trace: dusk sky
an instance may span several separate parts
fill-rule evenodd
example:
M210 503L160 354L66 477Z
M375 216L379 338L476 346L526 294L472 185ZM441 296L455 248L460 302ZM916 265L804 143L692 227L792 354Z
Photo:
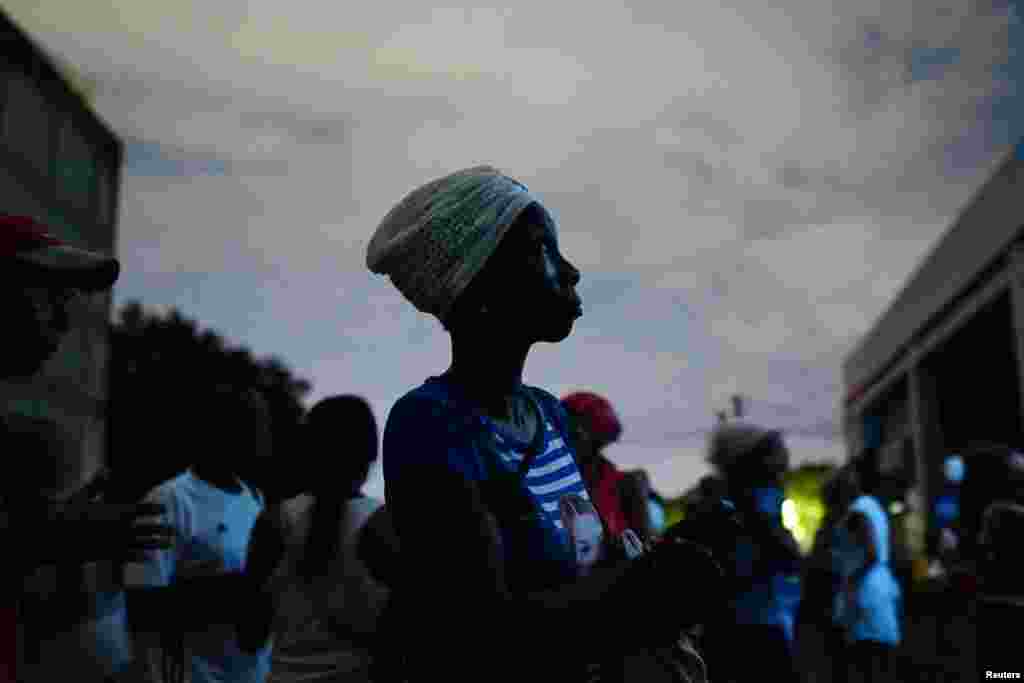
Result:
M436 321L417 312L389 283L365 268L365 246L381 218L409 189L459 168L488 163L523 181L556 214L563 251L581 270L584 314L568 341L534 348L524 378L559 395L582 387L607 395L621 413L626 431L608 453L623 467L646 467L662 494L677 494L703 475L706 431L734 391L750 396L750 418L787 430L796 461L845 458L839 430L841 361L1024 130L1024 93L1019 94L1024 28L1011 3L933 0L618 2L517 2L514 7L431 7L415 0L333 4L309 0L50 1L5 0L5 9L47 50L77 67L94 92L94 107L126 144L118 252L125 266L115 302L136 299L151 307L173 307L260 355L276 355L315 385L309 403L331 393L360 393L371 400L382 426L395 399L448 365L448 338ZM383 494L379 470L366 492Z

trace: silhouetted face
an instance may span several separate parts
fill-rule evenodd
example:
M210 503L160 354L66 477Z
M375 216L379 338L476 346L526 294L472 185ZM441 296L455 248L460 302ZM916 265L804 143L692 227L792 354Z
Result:
M199 416L205 448L197 453L203 471L224 476L247 476L261 471L272 451L270 413L267 401L258 390L222 387L215 390L199 404L198 408L206 413Z
M582 314L581 301L575 289L580 279L580 272L561 255L554 231L529 210L508 232L474 283L477 295L473 298L486 306L489 312L488 323L526 342L560 342L570 334L575 320Z
M39 371L47 360L57 352L70 327L69 310L78 296L77 290L32 283L28 284L16 283L6 278L0 286L0 309L3 313L4 350L0 357L0 377L27 377Z

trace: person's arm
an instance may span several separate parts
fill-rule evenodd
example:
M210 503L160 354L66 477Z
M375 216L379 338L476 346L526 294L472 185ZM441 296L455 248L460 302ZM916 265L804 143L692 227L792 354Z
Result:
M430 618L430 628L416 629L427 657L443 657L454 639L465 652L519 641L527 624L533 657L563 657L565 634L573 634L598 647L640 634L637 629L615 629L613 618L636 597L636 605L649 604L647 591L665 590L689 568L696 573L701 569L698 561L671 548L656 554L663 566L654 571L655 561L622 564L594 571L587 578L558 589L513 595L506 583L500 536L477 485L458 451L460 433L448 427L448 419L427 402L402 400L392 410L384 436L384 458L388 506L401 551L400 590L412 605L408 613ZM445 629L434 628L438 615L444 615ZM430 643L434 636L444 642Z
M276 590L272 579L284 558L286 550L286 533L280 502L265 509L256 520L250 539L245 567L240 584L237 588L243 599L248 600L248 607L235 613L238 618L236 624L239 646L243 651L254 653L264 647L270 638L278 608Z
M397 537L387 509L382 506L373 513L360 533L357 549L359 556L366 565L375 579L381 583L390 587L395 585L397 571L400 565L401 556Z
M175 530L175 543L171 548L146 550L140 561L126 566L126 575L129 585L126 589L127 611L130 628L137 633L156 633L170 628L183 631L201 630L212 624L233 625L240 606L244 605L248 583L242 573L221 574L217 563L211 563L208 575L202 575L204 569L196 568L192 577L184 578L177 575L184 545L191 534L189 516L173 491L164 487L159 487L146 496L145 502L163 507L161 523Z
M32 519L30 524L21 524L11 529L11 533L16 533L23 566L30 571L38 567L55 564L84 564L95 561L140 559L146 552L169 548L173 537L173 530L165 524L138 523L138 519L162 514L163 508L156 504L125 505L106 503L87 503L70 513L57 517Z
M403 586L414 594L419 614L449 614L450 622L466 626L487 624L496 629L508 628L510 637L524 623L531 624L532 639L542 644L549 640L537 632L552 636L564 632L594 630L593 637L598 638L607 630L606 619L600 618L596 610L626 569L627 564L596 571L587 579L556 590L514 595L506 584L500 539L496 525L483 501L479 487L460 473L436 464L407 464L400 479L389 481L388 503L403 559ZM486 638L507 643L495 633L488 633Z

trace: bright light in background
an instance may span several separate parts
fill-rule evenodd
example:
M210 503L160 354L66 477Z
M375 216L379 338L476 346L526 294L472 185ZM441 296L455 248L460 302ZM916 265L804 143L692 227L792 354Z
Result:
M803 552L809 552L813 544L814 537L821 523L824 513L824 508L820 501L815 499L798 496L784 500L782 508L782 520L784 527L792 533Z
M796 504L792 499L785 499L782 505L782 515L783 525L795 535L801 526Z
M902 514L905 510L905 506L902 502L898 501L893 501L890 506L890 514L895 515L893 516Z

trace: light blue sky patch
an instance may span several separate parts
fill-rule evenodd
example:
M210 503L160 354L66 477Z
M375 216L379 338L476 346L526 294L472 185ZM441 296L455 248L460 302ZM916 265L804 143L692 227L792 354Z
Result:
M226 175L227 167L224 162L216 159L188 158L172 154L158 143L146 141L128 141L125 146L124 165L126 174L138 176L155 177L185 177Z
M960 60L961 52L959 48L928 48L915 51L912 59L911 72L912 81L941 80L944 76L948 68L954 65Z

